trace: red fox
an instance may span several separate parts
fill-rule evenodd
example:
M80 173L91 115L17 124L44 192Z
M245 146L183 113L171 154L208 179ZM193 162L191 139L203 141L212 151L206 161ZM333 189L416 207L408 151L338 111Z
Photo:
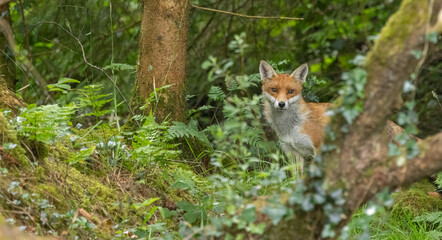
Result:
M309 70L307 64L303 64L299 67L291 74L277 74L271 66L266 61L261 61L259 68L261 78L263 82L262 91L264 98L264 116L283 143L283 149L285 153L289 158L299 162L301 169L301 175L303 172L303 166L304 158L315 154L320 149L324 136L324 130L329 121L327 110L334 105L330 103L309 103L305 102L302 96L302 86L306 79ZM395 137L405 131L392 121L387 121L387 135L384 140L386 145L389 142L396 144ZM422 141L411 134L410 136L418 142Z
M295 158L295 161L300 161L301 169L301 174L303 171L303 166L304 158L315 154L322 144L324 136L324 129L328 123L329 117L325 112L334 104L328 103L309 103L305 102L302 96L302 86L306 79L309 70L307 64L303 64L299 67L291 74L277 74L271 66L266 61L261 61L259 68L262 81L263 81L262 90L264 98L264 116L283 144L283 150L289 158Z

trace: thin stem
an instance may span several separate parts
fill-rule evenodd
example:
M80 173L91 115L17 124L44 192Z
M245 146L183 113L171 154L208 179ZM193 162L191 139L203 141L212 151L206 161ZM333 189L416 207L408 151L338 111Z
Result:
M203 7L193 4L191 4L192 7L197 9L209 11L226 14L241 17L255 19L270 19L289 20L303 20L303 18L286 17L276 16L255 16L243 14L232 12L221 10L211 8Z
M97 66L92 64L88 61L86 56L85 53L84 47L79 39L69 31L59 24L55 22L43 21L38 23L37 22L36 26L42 24L50 24L58 26L61 29L69 35L76 40L80 47L82 52L83 60L87 65L103 73L106 77L112 84L122 98L126 105L127 105L128 109L132 116L136 116L135 115L129 103L123 94L114 81L105 70ZM140 126L140 123L135 119L134 119L137 125Z

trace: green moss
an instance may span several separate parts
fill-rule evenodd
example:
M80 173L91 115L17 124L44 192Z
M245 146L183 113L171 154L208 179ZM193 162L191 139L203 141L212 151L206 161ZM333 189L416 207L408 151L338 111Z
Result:
M20 143L18 139L17 138L17 134L14 130L10 129L9 129L7 120L4 115L3 112L0 112L0 132L2 132L2 134L0 134L0 142L3 143L12 143L16 145L16 147L12 149L4 150L7 154L9 154L16 160L20 163L21 167L26 167L30 165L29 162L28 158L26 156L26 151L22 148ZM8 157L3 157L3 161L8 161Z
M38 166L35 170L34 173L37 178L38 181L44 181L45 179L45 170L42 166Z
M395 214L401 214L410 213L414 216L417 216L423 213L428 212L442 211L442 201L437 197L429 195L428 192L435 190L431 183L427 183L423 181L422 182L416 183L410 186L409 190L400 192L393 194L395 201L392 211Z
M76 199L80 207L87 209L96 210L100 211L103 206L108 212L113 213L118 209L112 204L117 202L118 192L111 188L103 184L93 176L83 174L73 167L69 167L64 164L47 163L50 170L59 174L63 179L65 176L65 184L67 185L61 187L68 188L71 196Z
M181 138L175 142L180 144L182 152L180 155L181 160L182 159L193 159L198 160L195 164L191 165L196 169L196 171L200 173L205 171L208 169L203 169L208 167L210 159L209 155L204 153L210 150L208 144L203 142L198 139L194 137L192 137L185 139L186 138Z
M70 208L69 203L64 195L60 186L49 182L45 183L36 185L32 190L33 192L38 193L40 197L50 200L52 202L54 202L58 212L65 212L69 210Z
M419 27L423 27L427 17L428 2L425 0L405 0L401 5L399 10L390 18L382 30L373 50L367 55L366 65L369 66L373 65L372 62L377 62L382 66L386 65L386 61L391 59L395 55L402 51L406 43L408 36ZM424 14L417 14L416 11L424 11Z
M424 192L434 192L436 190L434 185L430 182L426 180L422 180L422 181L414 183L410 186L409 185L409 189L413 189L420 190Z

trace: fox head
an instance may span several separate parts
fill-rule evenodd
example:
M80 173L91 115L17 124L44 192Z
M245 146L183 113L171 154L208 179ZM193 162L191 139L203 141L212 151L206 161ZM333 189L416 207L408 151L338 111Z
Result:
M260 73L263 83L262 87L263 95L268 102L276 109L280 110L284 110L288 109L290 105L296 104L298 102L302 99L302 85L305 81L308 73L308 64L303 64L299 67L291 74L277 74L271 66L266 61L261 61L259 68Z

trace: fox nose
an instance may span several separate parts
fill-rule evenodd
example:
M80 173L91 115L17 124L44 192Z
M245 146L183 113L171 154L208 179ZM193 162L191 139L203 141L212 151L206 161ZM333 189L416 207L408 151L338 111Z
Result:
M278 103L278 106L281 108L285 107L285 102L282 101Z

